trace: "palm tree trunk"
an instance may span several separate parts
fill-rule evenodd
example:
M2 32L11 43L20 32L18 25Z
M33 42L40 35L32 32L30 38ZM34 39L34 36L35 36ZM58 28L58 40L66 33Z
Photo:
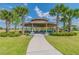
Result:
M10 23L11 25L10 20L8 26L9 24L9 32L10 30Z
M15 32L17 28L17 24L15 22Z
M22 33L24 36L24 17L22 17Z
M9 21L6 20L6 32L9 32Z
M71 20L69 20L68 25L68 32L71 32Z
M59 32L59 26L58 28L59 22L59 15L57 15L56 24L57 24L56 27L56 32Z
M15 24L15 30L16 32L16 27L17 27Z
M66 24L67 23L63 22L63 29L65 32L66 28Z

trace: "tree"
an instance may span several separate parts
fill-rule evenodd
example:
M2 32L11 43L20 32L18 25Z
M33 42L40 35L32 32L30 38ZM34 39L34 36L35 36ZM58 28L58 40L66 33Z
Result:
M78 31L77 25L72 25L73 31Z
M64 6L63 5L62 12L62 17L60 21L63 22L63 27L64 31L67 30L67 26L68 18L66 13L68 12L69 8Z
M11 11L3 9L4 10L0 10L0 18L1 20L5 20L6 22L6 32L9 32L10 27L10 23L12 20L12 15Z
M74 15L75 13L73 9L69 9L66 14L68 19L68 32L71 32L72 28L71 29L72 23L72 19L76 16Z
M2 30L4 28L0 26L0 30Z
M67 24L68 20L67 22L67 17L64 16L60 21L63 22L63 29L64 31L67 30Z
M14 24L15 32L16 30L18 25L21 21L21 20L18 14L15 14L17 13L13 10L12 9L13 18L13 22L12 23Z
M24 34L24 25L25 17L28 13L28 8L24 6L16 6L18 7L14 8L15 13L19 16L22 22L22 34Z
M52 16L56 16L56 24L57 24L56 28L56 32L59 32L59 27L58 27L60 19L60 15L62 14L62 11L64 8L65 7L64 4L57 4L54 8L50 9L49 14Z

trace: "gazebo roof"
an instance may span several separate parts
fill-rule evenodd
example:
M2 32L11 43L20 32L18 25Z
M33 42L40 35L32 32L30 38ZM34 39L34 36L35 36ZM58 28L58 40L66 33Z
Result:
M36 19L32 19L32 21L49 21L47 19L43 18L34 18Z
M48 22L48 20L43 18L35 18L37 19L32 19L31 22L27 22L23 24L26 26L32 24L49 24L55 26L56 24Z
M35 18L37 19L31 19L33 20L29 23L48 23L48 20L47 19L39 18Z

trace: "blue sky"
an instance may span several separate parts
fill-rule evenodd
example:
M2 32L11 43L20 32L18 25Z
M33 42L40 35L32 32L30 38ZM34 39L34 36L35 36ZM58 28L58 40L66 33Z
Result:
M27 3L29 4L25 3L24 4L22 3L4 3L0 4L0 9L8 9L9 10L17 6L22 5L26 5L24 6L28 7L29 11L29 13L26 18L26 22L28 18L29 20L29 21L33 18L44 18L42 17L47 18L49 19L49 23L50 22L55 22L54 18L55 20L55 17L52 17L48 14L50 9L54 7L56 4L54 3ZM73 9L78 8L79 8L79 4L78 3L74 3L68 4L68 3L64 5L67 6ZM1 21L0 19L0 27L5 27L5 21ZM79 19L71 21L73 22L73 24L79 25ZM12 25L11 27L13 27ZM52 20L53 18L53 21Z

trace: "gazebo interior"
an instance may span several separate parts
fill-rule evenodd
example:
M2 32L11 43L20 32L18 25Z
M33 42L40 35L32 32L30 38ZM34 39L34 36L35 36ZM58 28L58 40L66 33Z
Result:
M48 20L47 19L39 18L38 19L34 19L30 22L24 23L25 31L31 33L29 32L40 33L45 33L50 32L48 33L53 32L54 32L56 27L56 24L48 22Z

